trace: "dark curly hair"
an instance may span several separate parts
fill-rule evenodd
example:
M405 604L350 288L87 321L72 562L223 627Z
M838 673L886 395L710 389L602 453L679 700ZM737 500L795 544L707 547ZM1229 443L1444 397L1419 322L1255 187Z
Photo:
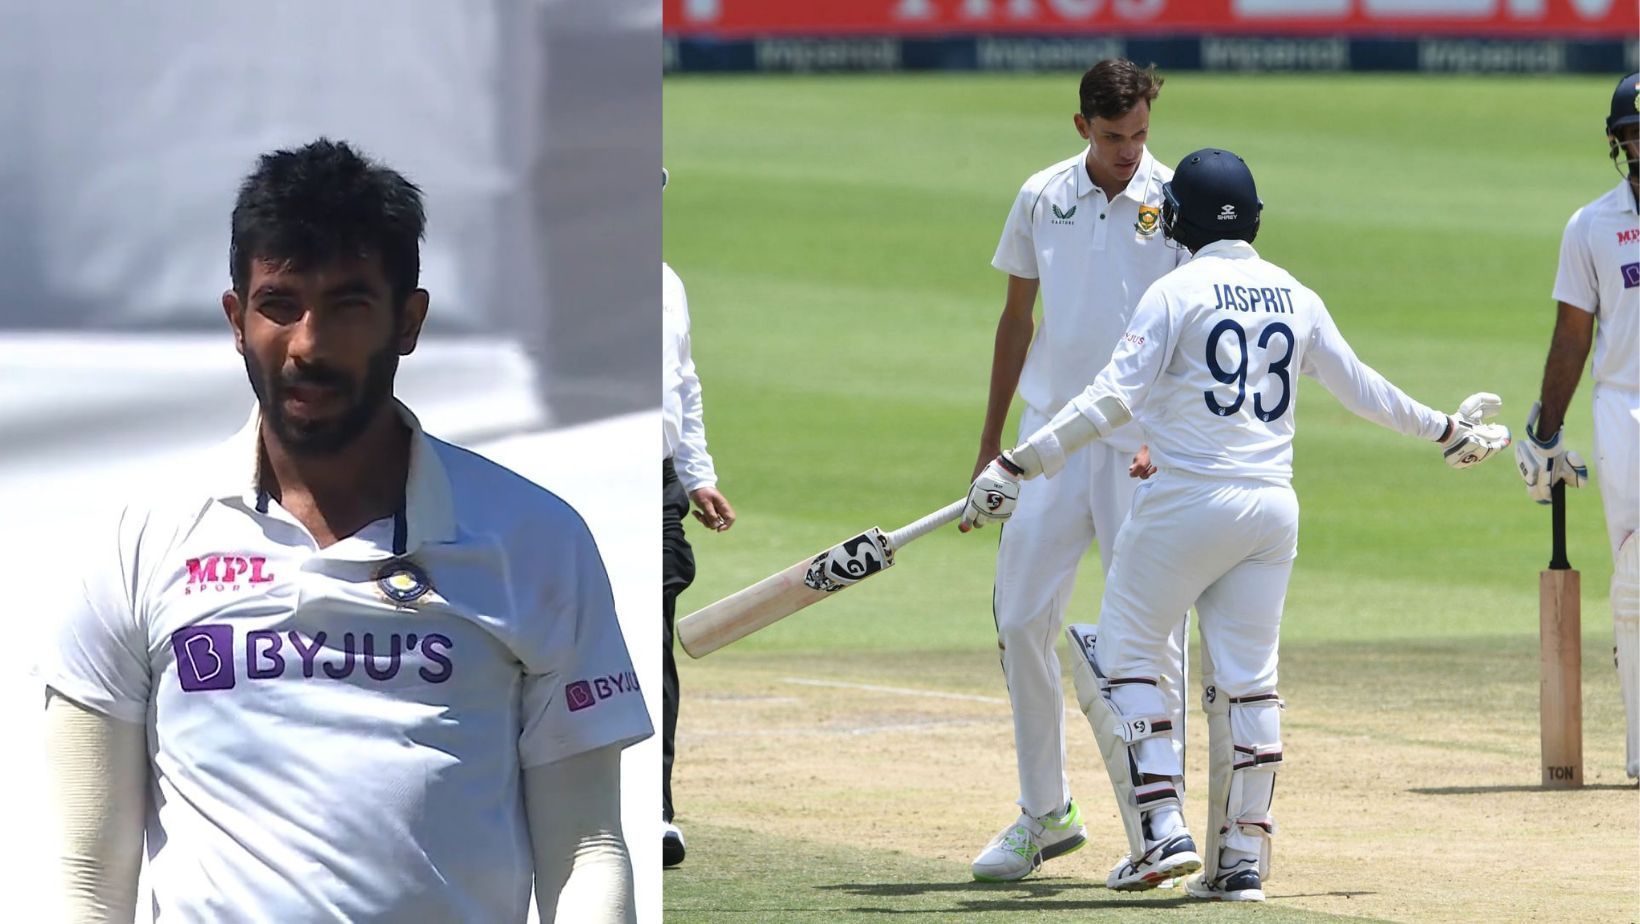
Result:
M346 143L323 138L293 150L280 150L260 156L257 168L241 184L232 215L230 270L234 290L245 299L253 259L288 261L298 267L318 267L337 260L369 255L378 256L392 291L394 306L400 308L417 285L419 274L419 243L424 234L425 216L420 189L401 174L367 158Z

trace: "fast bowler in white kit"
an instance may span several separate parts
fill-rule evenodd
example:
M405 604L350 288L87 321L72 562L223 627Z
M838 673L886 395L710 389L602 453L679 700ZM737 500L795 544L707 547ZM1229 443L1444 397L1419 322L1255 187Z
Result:
M1640 779L1640 537L1640 379L1640 159L1640 74L1630 74L1617 83L1604 125L1611 159L1622 164L1618 186L1574 213L1564 231L1553 294L1558 312L1538 402L1530 411L1525 438L1516 444L1517 464L1533 500L1547 505L1553 483L1581 487L1588 478L1582 459L1562 442L1562 423L1593 344L1593 404L1595 464L1614 561L1610 597L1613 611L1614 655L1627 722L1626 774Z
M37 670L48 689L46 726L65 834L59 851L71 921L131 921L145 834L156 921L523 922L533 881L542 920L633 921L632 872L619 825L619 751L652 733L597 547L580 516L556 496L482 457L428 436L391 391L399 357L414 350L429 301L417 284L423 216L419 189L343 144L323 141L266 155L241 188L233 216L232 287L221 300L258 401L244 429L220 448L141 491L84 549L83 577Z
M1411 399L1355 357L1318 296L1253 250L1262 207L1250 172L1239 156L1206 148L1185 157L1164 189L1163 234L1193 252L1193 258L1146 291L1113 355L1090 385L1019 446L991 462L972 485L964 522L976 525L1010 516L1021 480L1060 475L1077 447L1109 437L1134 418L1144 424L1158 475L1138 488L1129 519L1118 536L1097 626L1071 626L1078 696L1106 761L1129 842L1131 869L1118 869L1118 889L1141 890L1204 867L1185 887L1198 899L1259 900L1269 871L1275 774L1282 758L1277 667L1279 623L1297 543L1298 507L1290 482L1298 373L1314 377L1353 412L1400 433L1439 442L1448 465L1464 469L1508 445L1507 429L1480 421L1497 410L1496 395L1473 394L1451 418ZM1181 612L1195 604L1204 645L1204 706L1209 722L1209 827L1205 850L1199 854L1181 816L1182 766L1169 734L1172 722L1160 686L1176 666L1167 645Z
M1016 388L1024 404L1020 434L1033 433L1093 378L1122 335L1139 295L1186 256L1160 235L1161 187L1173 174L1146 149L1151 107L1163 82L1149 69L1115 58L1100 62L1083 75L1075 126L1089 147L1027 179L1010 213L991 265L1009 275L1006 301L998 326L987 408L975 474L1000 452L1002 431ZM1144 434L1137 426L1072 455L1061 477L1023 487L1017 512L1000 537L993 604L1002 662L1013 713L1021 814L986 846L971 866L975 879L1008 882L1026 877L1045 860L1081 847L1086 837L1066 773L1061 666L1054 649L1082 555L1097 538L1102 568L1108 571L1114 539L1126 515L1136 482L1128 473ZM1043 324L1033 332L1033 306L1041 290ZM1182 690L1168 688L1173 713L1182 714Z

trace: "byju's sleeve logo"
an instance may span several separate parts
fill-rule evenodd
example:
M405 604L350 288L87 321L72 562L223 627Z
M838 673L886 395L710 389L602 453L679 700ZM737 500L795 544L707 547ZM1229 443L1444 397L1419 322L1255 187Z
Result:
M640 689L635 671L625 671L617 674L601 675L568 683L564 689L566 708L571 712L581 711L613 697L630 693L638 693Z
M591 685L588 681L582 680L569 683L565 689L567 704L569 711L578 711L595 705L596 701Z
M227 625L200 625L177 630L170 636L182 690L189 692L232 689L235 685L232 627Z

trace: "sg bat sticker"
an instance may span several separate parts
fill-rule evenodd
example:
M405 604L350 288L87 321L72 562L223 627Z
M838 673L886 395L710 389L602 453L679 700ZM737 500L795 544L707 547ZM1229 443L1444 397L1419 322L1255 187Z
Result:
M873 528L818 555L810 562L803 583L813 590L831 593L852 585L891 566L893 562L893 552L887 538L879 528Z

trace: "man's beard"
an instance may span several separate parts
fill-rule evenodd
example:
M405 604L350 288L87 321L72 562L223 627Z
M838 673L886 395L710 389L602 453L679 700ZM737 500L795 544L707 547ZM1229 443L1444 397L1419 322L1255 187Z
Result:
M248 351L244 357L247 373L261 408L263 419L286 450L298 456L321 456L335 454L353 443L368 427L384 403L390 398L399 357L395 346L391 342L369 359L363 382L357 386L344 373L327 366L311 366L298 369L293 374L268 376ZM310 420L291 420L284 415L284 404L288 389L294 386L329 387L351 399L341 412L326 418Z

